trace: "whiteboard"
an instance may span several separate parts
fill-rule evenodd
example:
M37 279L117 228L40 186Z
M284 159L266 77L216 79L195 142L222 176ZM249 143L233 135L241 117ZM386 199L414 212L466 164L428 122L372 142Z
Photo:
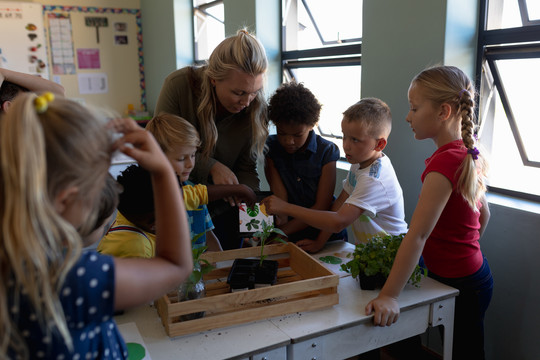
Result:
M43 6L40 4L15 1L0 1L0 66L7 69L34 75L39 75L44 78L49 79L49 73L47 53L47 39L45 35L43 16Z

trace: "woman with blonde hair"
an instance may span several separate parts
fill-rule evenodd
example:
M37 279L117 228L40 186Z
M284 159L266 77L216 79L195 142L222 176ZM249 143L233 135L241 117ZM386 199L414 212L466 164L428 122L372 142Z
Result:
M166 113L177 115L187 120L194 125L201 137L201 149L199 158L189 179L194 183L211 184L244 184L255 190L259 190L259 179L257 171L257 160L262 157L266 139L268 135L268 124L264 94L265 74L268 64L264 47L256 38L245 30L239 30L236 35L227 38L218 45L212 53L207 64L201 67L190 66L174 71L165 80L156 105L155 114ZM215 202L209 206L216 229L216 234L221 241L224 249L236 248L240 243L235 235L238 231L234 218L236 209L229 207L239 204L236 198L226 198L230 206L225 203Z

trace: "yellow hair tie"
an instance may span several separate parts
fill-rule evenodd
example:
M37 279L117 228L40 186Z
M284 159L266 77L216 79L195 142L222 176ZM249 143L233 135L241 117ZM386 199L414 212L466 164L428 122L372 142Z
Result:
M35 110L36 108L37 113L41 114L45 112L48 108L48 104L54 100L54 94L50 92L46 92L34 99Z

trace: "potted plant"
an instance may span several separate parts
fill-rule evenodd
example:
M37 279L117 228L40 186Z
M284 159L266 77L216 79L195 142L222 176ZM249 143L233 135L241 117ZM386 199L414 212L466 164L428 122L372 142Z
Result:
M279 241L286 244L286 241L280 238L278 235L286 236L286 234L278 228L273 225L262 220L260 224L262 228L253 234L253 238L258 238L261 249L261 254L259 259L235 259L231 268L227 281L232 291L237 291L251 289L258 287L274 285L277 279L278 262L273 260L265 260L264 247L267 242ZM259 229L259 223L251 224L255 229ZM270 237L276 235L272 238Z
M204 234L198 234L191 240L192 244L193 270L188 279L179 286L178 291L178 302L202 298L206 295L203 275L208 273L214 268L206 259L200 259L200 256L207 250L207 246L193 248L193 243ZM198 312L196 313L183 315L179 316L182 321L200 318L204 316L204 312Z
M359 280L361 288L365 290L372 290L383 286L389 274L399 247L405 234L397 235L376 236L370 239L365 243L357 244L352 254L349 254L353 259L346 263L341 265L341 269L350 273L355 278ZM411 284L418 287L422 276L427 276L427 269L421 267L417 264L409 280Z

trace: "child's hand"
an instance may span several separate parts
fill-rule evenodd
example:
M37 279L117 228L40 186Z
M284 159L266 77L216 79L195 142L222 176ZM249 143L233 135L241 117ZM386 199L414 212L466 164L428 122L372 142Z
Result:
M271 195L271 196L264 198L261 202L265 207L268 214L274 215L283 213L283 209L288 203L274 195Z
M371 301L366 305L365 310L366 315L371 315L369 314L374 313L373 321L374 325L383 326L389 326L396 322L398 319L400 311L399 305L396 299L392 297L386 296L379 294L379 296Z
M254 192L251 188L244 184L238 184L238 188L239 188L238 194L234 197L237 205L243 202L247 204L248 207L252 207L256 202L257 200L256 194Z
M112 119L108 126L118 133L124 134L113 143L115 148L134 159L144 168L150 172L158 172L167 167L168 161L152 134L140 127L133 119L125 118Z
M325 243L325 242L322 243L315 240L307 239L303 239L296 242L296 245L305 251L309 253L315 253L319 251L324 247Z

